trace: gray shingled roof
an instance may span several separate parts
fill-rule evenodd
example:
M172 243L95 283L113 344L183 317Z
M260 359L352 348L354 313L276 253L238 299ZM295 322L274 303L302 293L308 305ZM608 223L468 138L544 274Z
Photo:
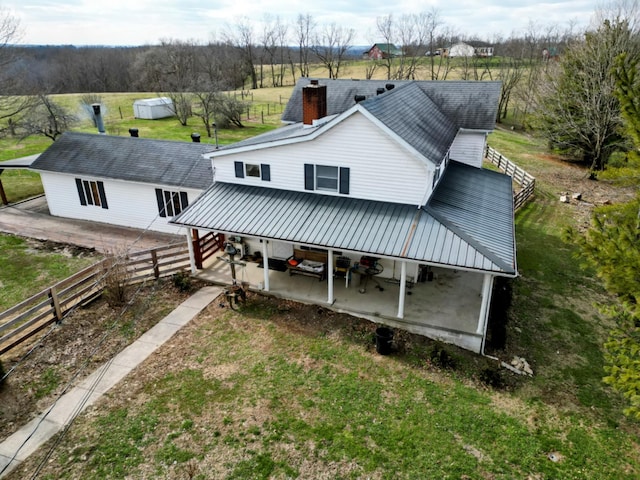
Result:
M178 186L203 190L210 186L213 180L210 160L204 159L202 155L213 150L212 145L190 142L180 142L127 137L66 132L57 140L30 165L32 169L37 170L147 183L158 185Z
M419 86L416 82L407 82L383 95L371 97L359 104L382 123L426 158L437 164L441 162L454 140L458 130L454 124ZM248 146L265 144L277 141L304 137L317 132L317 128L307 128L300 123L296 123L225 147L220 150L230 150Z
M474 168L457 170L452 161L453 173L442 178L440 191L443 195L442 203L450 208L430 205L426 208L345 197L322 195L315 193L289 191L237 184L216 183L183 212L173 219L173 223L202 229L366 253L373 255L406 259L511 275L515 274L515 247L512 222L501 221L493 225L475 223L492 220L492 214L482 214L474 218L476 196L460 198L450 193L468 185L459 176L469 177L477 190L490 194L498 189L496 210L512 220L511 182L505 175L506 181L497 181L494 177ZM481 233L490 228L496 240ZM432 215L430 211L437 212L438 217Z
M493 130L495 126L495 121L501 86L501 82L455 81L398 81L378 80L318 79L320 85L327 85L327 111L328 115L338 114L344 112L355 104L354 95L363 95L369 98L377 95L377 88L386 88L387 83L398 87L407 83L415 83L422 89L457 128L463 128L483 130ZM282 117L282 121L294 123L302 121L302 88L310 82L310 78L300 78L296 84Z
M441 162L456 136L458 129L439 109L435 103L422 91L416 83L409 83L396 88L386 94L373 97L361 103L362 106L424 156L437 164Z

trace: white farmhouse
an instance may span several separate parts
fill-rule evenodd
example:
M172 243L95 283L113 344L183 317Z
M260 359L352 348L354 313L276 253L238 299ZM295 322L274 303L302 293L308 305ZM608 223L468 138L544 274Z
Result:
M477 352L483 351L494 278L517 276L512 185L508 176L481 168L487 134L493 129L500 90L499 82L396 82L302 79L296 86L283 116L288 126L207 154L214 172L214 184L171 222L189 229L188 239L199 239L202 231L231 239L241 256L259 259L260 268L242 268L243 281L272 294L315 303L456 344ZM233 282L231 270L216 268L217 279L227 283ZM288 284L287 274L310 276ZM358 288L369 297L356 302ZM203 256L194 241L194 260ZM369 281L374 281L378 290L366 289ZM338 272L347 281L336 281Z

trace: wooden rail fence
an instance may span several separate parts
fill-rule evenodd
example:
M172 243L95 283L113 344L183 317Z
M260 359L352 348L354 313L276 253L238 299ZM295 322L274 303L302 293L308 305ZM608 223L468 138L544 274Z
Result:
M487 145L485 153L487 160L498 167L503 172L512 177L513 181L521 187L519 191L514 194L514 209L516 210L526 203L530 197L534 194L535 186L535 178L491 147Z
M59 282L0 314L0 355L15 347L53 323L61 321L67 313L80 304L86 303L100 295L105 286L106 271L115 260L111 256ZM128 284L138 283L151 278L155 279L189 269L190 263L188 247L186 243L180 243L128 254L124 258L126 273L125 277Z

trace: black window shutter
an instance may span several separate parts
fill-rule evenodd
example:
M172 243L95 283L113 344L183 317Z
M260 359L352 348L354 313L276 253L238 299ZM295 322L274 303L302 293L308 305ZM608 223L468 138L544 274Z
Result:
M244 167L243 162L236 161L234 162L235 170L235 174L236 178L244 178Z
M305 184L305 189L308 190L314 190L314 165L312 164L305 164L304 166Z
M101 205L103 209L108 209L108 206L105 192L103 183L102 181L98 181L97 183L98 189Z
M93 194L90 183L89 181L83 180L84 191L85 193L85 198L88 205L94 205L93 198Z
M80 202L82 206L86 206L87 204L84 192L83 183L82 185L82 180L78 178L75 179L75 180L78 192Z
M340 167L339 191L339 193L344 194L349 194L350 171L349 167Z
M188 199L187 192L182 192L181 190L180 195L180 205L182 210L184 210L188 205Z
M164 194L164 202L165 214L170 217L174 216L173 205L173 197L174 193L169 191L165 191Z
M261 179L264 181L269 181L271 180L270 175L270 165L268 164L261 164Z
M166 212L164 202L164 198L163 191L160 189L155 189L157 199L158 209L160 217L166 217Z

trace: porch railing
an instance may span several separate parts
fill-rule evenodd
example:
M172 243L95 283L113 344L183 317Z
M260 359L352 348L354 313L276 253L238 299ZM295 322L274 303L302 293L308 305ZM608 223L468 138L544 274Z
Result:
M200 238L198 230L193 230L193 248L195 265L197 269L202 269L204 261L205 261L223 248L225 237L223 234L217 234L209 232Z
M498 151L487 145L486 147L485 156L488 161L495 165L506 174L512 177L514 183L520 185L520 190L514 193L514 209L516 210L526 203L534 193L535 189L535 178L531 175L498 152Z

